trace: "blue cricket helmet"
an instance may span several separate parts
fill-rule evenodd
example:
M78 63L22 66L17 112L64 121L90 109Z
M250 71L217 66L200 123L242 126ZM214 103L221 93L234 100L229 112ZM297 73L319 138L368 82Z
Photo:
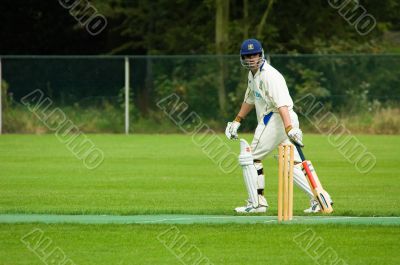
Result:
M264 55L264 51L261 44L258 40L254 39L247 39L242 43L240 51L240 59L241 63L245 68L250 69L251 67L250 63L246 62L244 59L244 55L261 54L260 59L257 64L258 68L259 67L265 62Z
M258 40L254 39L248 39L244 41L241 46L240 53L241 56L247 55L254 54L262 53L263 51L261 43Z

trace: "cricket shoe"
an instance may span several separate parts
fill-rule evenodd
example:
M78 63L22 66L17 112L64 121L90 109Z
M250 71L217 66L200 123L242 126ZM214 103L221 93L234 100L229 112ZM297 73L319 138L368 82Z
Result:
M316 213L321 212L321 208L317 200L313 199L311 201L311 207L307 209L304 210L304 213ZM333 204L333 201L329 198L329 201L332 207Z
M311 202L311 207L307 209L304 210L304 213L317 213L321 211L321 208L317 200L313 199L311 199L310 204Z
M252 202L249 200L245 201L247 202L247 205L245 206L235 208L235 212L238 213L265 213L269 207L267 201L264 196L260 195L258 197L259 204L258 207L253 207Z

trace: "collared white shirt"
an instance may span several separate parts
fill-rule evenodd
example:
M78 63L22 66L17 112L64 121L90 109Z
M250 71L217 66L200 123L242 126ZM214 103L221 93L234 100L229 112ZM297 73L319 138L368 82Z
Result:
M284 106L288 107L289 111L293 109L293 102L284 78L274 67L265 62L253 77L252 71L249 71L248 78L248 85L245 96L244 101L249 104L254 104L256 109L258 122L259 120L260 122L264 115L270 112L278 112L278 108Z

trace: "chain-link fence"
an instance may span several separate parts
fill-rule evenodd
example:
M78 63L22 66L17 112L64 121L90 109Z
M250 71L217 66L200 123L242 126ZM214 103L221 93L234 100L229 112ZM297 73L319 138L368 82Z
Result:
M182 112L194 112L216 130L222 130L226 121L234 117L242 102L247 82L247 71L241 67L238 56L210 56L98 56L94 57L76 56L61 57L47 56L1 56L2 78L2 131L7 133L44 132L48 131L42 120L38 119L21 99L37 90L42 92L42 101L46 99L52 102L50 108L59 108L64 111L66 116L85 132L100 132L123 133L125 126L125 98L126 69L125 58L129 63L129 124L130 132L174 132L178 131L157 105L159 101L171 95L179 96L179 104L184 103ZM381 110L398 109L400 98L400 55L270 55L270 63L284 75L294 101L306 95L311 95L328 110L343 117L358 115L364 120L367 114L371 117ZM256 115L251 115L244 125L244 129L254 127Z

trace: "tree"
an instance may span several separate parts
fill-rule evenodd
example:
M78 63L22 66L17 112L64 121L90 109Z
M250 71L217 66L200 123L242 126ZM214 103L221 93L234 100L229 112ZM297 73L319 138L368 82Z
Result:
M221 56L226 54L229 38L228 32L229 16L229 0L216 0L216 15L215 32L216 52L219 57L220 74L218 80L219 83L218 88L218 93L220 112L225 115L226 107L226 97L225 86L226 70L226 66L225 62Z

